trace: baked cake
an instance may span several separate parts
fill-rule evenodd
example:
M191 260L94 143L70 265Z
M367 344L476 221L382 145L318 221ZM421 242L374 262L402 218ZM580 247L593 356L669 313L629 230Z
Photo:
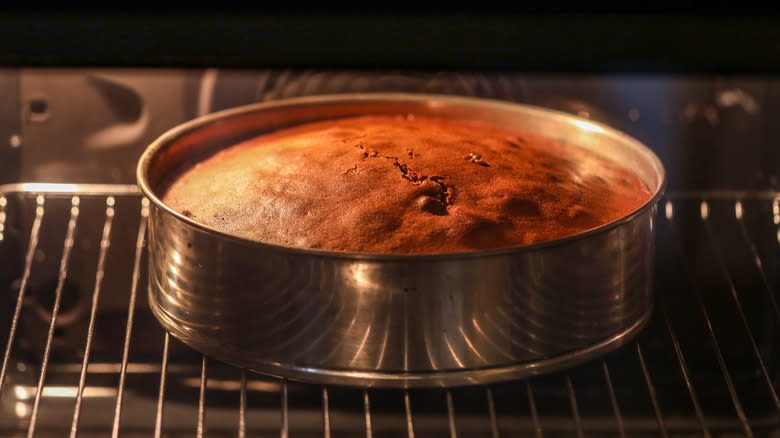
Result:
M164 203L201 224L247 239L302 248L368 253L414 254L447 253L517 246L568 236L611 222L636 210L652 196L645 184L632 172L589 151L525 131L480 122L413 115L368 115L309 123L265 134L226 148L175 175L162 197Z

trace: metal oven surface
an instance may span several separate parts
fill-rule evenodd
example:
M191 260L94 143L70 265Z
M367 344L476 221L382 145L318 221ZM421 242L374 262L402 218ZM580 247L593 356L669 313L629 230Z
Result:
M123 144L105 143L109 137L71 131L58 117L77 117L62 111L80 80L66 75L53 78L34 75L0 76L15 83L21 112L17 120L6 117L0 133L18 136L0 154L0 164L15 171L0 189L0 436L277 436L414 437L599 436L656 437L707 436L774 436L780 425L778 393L778 255L780 251L780 194L774 188L777 163L770 119L780 87L773 81L682 80L678 82L608 79L581 82L552 78L525 81L500 75L364 76L361 82L346 74L261 72L249 80L237 73L224 73L216 83L210 105L203 106L191 93L208 74L187 73L181 82L164 75L101 74L87 82L110 107L139 100L118 90L136 89L149 114L169 118L145 131L115 130L142 134ZM261 100L304 94L328 87L336 91L375 87L398 89L438 89L454 94L490 96L543 104L617 125L656 148L670 171L670 189L657 208L654 279L656 300L652 320L633 342L608 355L572 369L503 384L423 390L362 389L312 385L269 378L229 366L193 351L164 332L147 307L147 220L150 206L132 182L133 159L111 160L112 150L123 157L136 156L155 132L205 111ZM119 113L119 127L138 126L143 110ZM157 93L166 87L183 97L173 112ZM220 87L255 90L254 98L241 93L219 93ZM94 132L103 132L103 121L95 120ZM695 158L709 151L708 161Z

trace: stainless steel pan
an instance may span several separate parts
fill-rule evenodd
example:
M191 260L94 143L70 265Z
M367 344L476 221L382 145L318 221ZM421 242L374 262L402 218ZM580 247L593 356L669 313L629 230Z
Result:
M187 344L215 358L262 373L319 383L387 387L449 386L483 383L532 375L571 366L611 350L626 342L642 328L652 311L653 226L657 203L665 186L664 168L656 156L639 142L608 127L558 112L519 104L463 97L411 94L358 94L309 97L246 106L205 116L170 130L148 147L138 164L138 183L151 202L148 242L151 308L165 329ZM160 188L179 166L252 136L297 123L368 113L410 113L467 118L520 127L594 151L631 169L646 183L653 195L644 206L617 221L570 237L522 247L441 255L382 255L320 251L253 242L210 229L169 208L160 199Z

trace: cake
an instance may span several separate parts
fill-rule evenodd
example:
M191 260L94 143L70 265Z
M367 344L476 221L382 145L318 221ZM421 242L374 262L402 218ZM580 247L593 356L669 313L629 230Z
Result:
M228 234L265 243L320 250L383 254L439 254L521 246L573 235L619 219L640 207L652 197L646 185L633 173L614 162L589 151L523 130L481 122L407 114L399 115L369 115L311 122L270 132L224 148L176 173L163 190L162 201L168 206L199 223Z

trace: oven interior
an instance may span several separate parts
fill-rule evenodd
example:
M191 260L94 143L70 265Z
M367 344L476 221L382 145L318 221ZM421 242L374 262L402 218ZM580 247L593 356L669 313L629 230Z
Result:
M547 74L503 72L274 68L0 68L0 225L0 347L4 348L0 373L0 430L4 436L283 436L449 437L552 436L774 436L780 427L777 381L780 366L778 258L780 251L780 196L777 191L780 160L780 81L770 76ZM145 241L148 204L135 185L135 164L145 146L168 129L196 117L243 104L316 94L397 91L474 96L526 103L564 111L607 124L637 138L656 152L667 170L668 188L656 211L655 304L652 320L635 340L611 354L569 370L495 385L409 390L367 389L312 385L259 375L206 358L164 333L148 309Z

